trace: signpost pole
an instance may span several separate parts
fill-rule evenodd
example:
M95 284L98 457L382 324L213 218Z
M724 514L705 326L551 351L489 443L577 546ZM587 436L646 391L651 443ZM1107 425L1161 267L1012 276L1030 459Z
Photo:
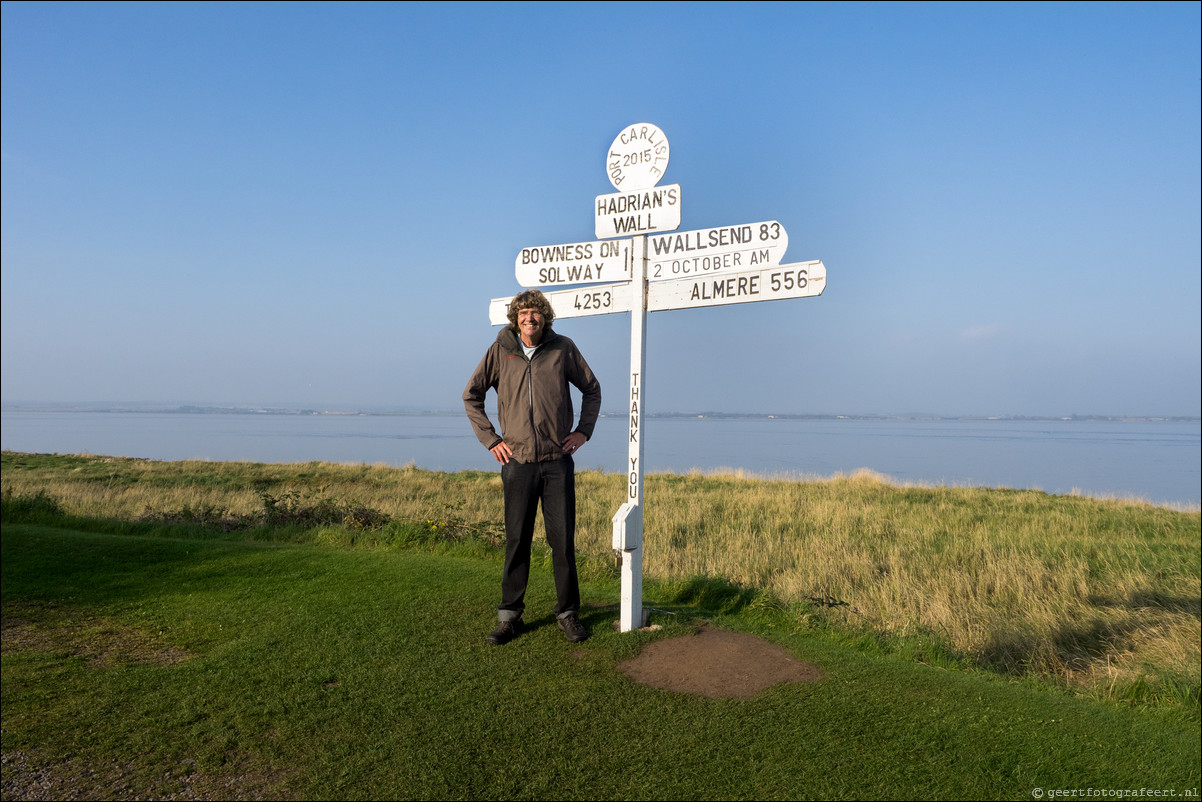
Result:
M628 483L623 536L620 545L622 558L621 581L620 632L627 632L643 626L642 590L644 450L643 421L646 353L645 328L647 309L647 237L640 235L632 238L630 251L632 262L631 270L633 293L631 308L630 392L629 399Z

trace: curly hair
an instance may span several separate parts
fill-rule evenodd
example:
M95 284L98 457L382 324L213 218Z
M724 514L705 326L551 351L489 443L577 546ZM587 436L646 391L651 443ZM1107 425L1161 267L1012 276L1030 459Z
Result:
M514 331L518 330L517 320L519 311L526 309L534 309L542 316L545 328L550 329L551 325L555 318L555 314L547 297L540 291L536 289L530 289L517 293L509 304L507 315L509 325Z

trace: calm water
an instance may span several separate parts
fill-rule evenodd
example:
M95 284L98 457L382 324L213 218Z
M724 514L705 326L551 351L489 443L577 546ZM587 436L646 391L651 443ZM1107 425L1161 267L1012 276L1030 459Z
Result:
M1145 498L1156 503L1201 504L1202 425L1196 423L1021 421L910 421L674 419L645 419L645 458L649 472L740 468L763 475L826 476L867 468L905 482L1042 489L1048 492ZM464 416L214 414L2 411L2 447L6 450L47 453L87 453L169 460L198 458L217 461L302 462L311 460L398 465L410 463L433 470L496 469L491 456L477 443ZM577 467L619 472L625 469L627 424L625 418L601 418L593 438L577 456Z

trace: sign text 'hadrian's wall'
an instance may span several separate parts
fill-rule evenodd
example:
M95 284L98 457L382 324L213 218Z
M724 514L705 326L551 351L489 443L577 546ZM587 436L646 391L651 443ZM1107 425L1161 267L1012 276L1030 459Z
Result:
M672 231L679 228L681 220L681 188L678 183L634 192L622 192L597 196L595 200L596 213L595 224L595 234L599 240L622 236L629 236L657 231Z

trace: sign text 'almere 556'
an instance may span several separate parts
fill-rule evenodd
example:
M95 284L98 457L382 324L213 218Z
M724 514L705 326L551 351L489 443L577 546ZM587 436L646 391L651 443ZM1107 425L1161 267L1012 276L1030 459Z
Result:
M758 270L728 271L719 274L651 283L647 294L647 311L655 311L818 296L825 289L826 271L822 261L815 261L774 266Z
M597 196L594 201L596 241L522 248L515 261L515 276L522 287L563 287L545 291L557 318L630 312L631 328L627 492L613 519L613 546L622 556L622 585L619 627L624 632L643 625L645 617L641 604L644 447L642 421L646 359L645 320L647 312L818 296L826 289L826 268L820 260L781 264L789 241L784 226L774 220L681 232L681 185L656 186L666 171L670 155L668 140L657 126L645 122L625 127L613 141L606 155L606 172L616 192ZM488 314L493 325L506 325L510 297L492 299Z

